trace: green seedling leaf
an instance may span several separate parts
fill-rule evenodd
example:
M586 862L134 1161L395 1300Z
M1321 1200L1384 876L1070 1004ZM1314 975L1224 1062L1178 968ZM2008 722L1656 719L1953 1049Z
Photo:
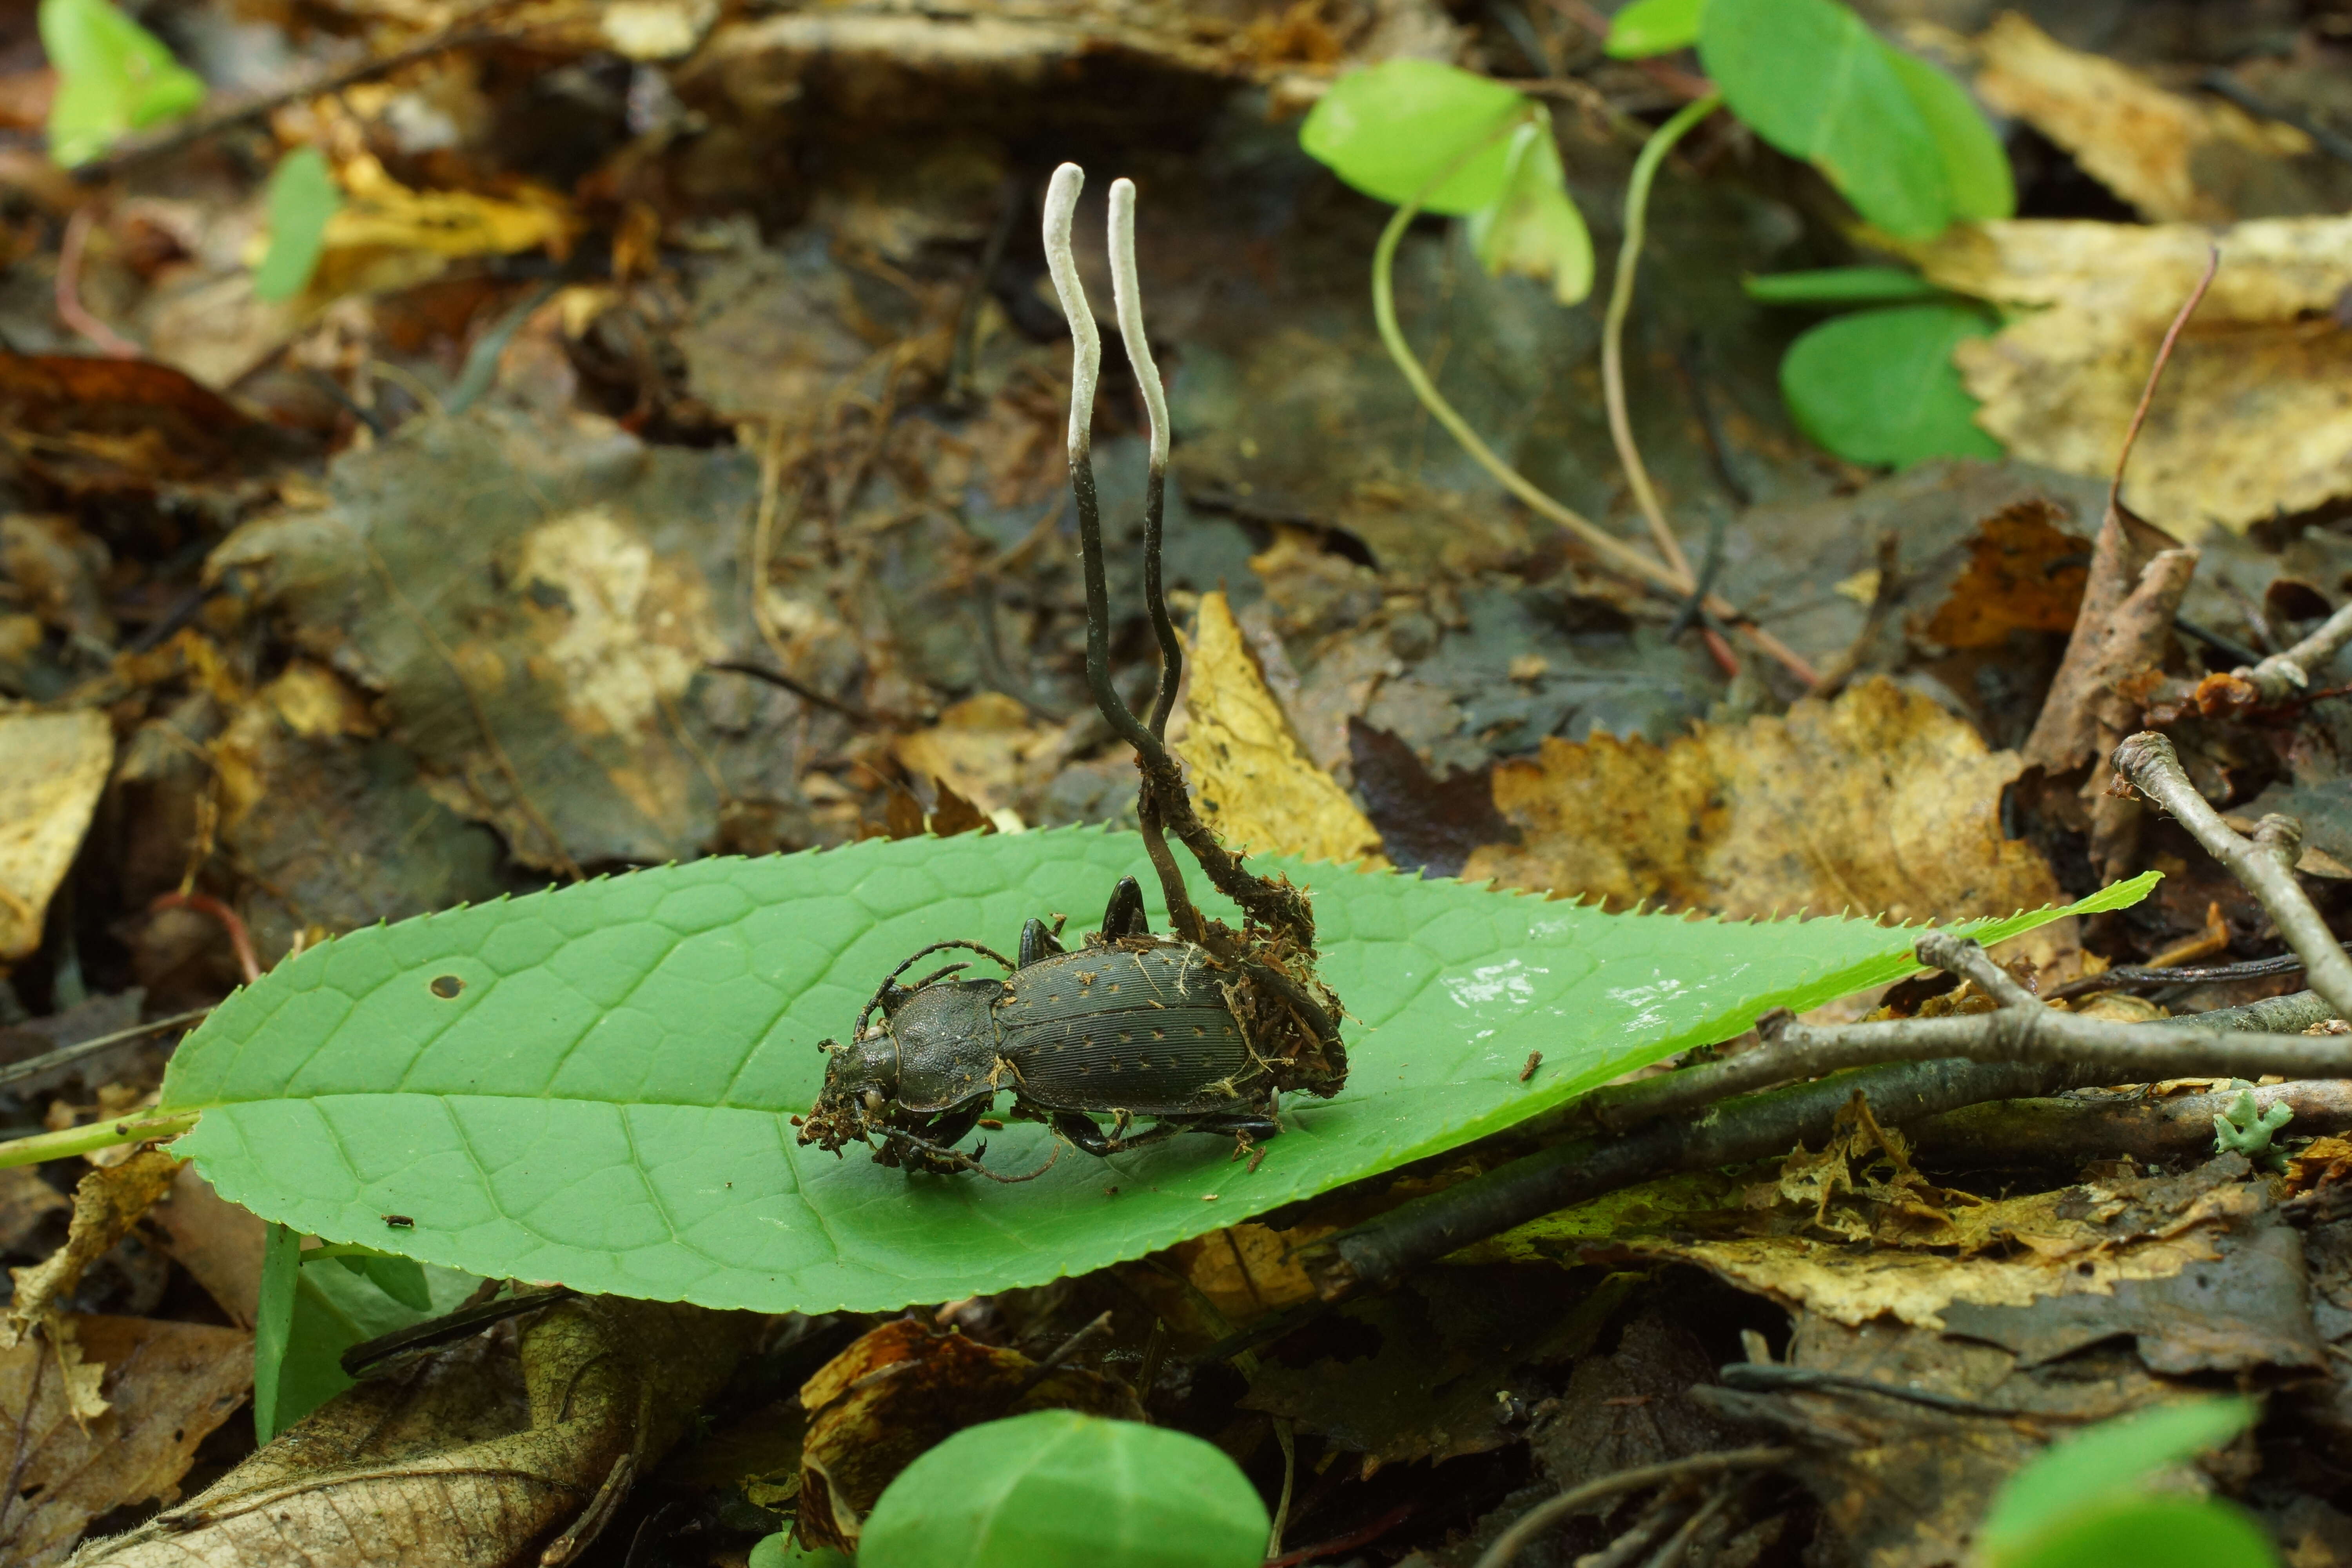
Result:
M300 1234L282 1224L268 1226L256 1314L254 1404L257 1443L267 1445L277 1430L281 1379L293 1331L299 1270Z
M51 159L68 168L100 156L123 134L193 110L205 97L204 81L181 66L156 37L103 0L39 0L37 32L58 79L47 126Z
M1779 305L1831 305L1906 302L1949 298L1945 292L1913 271L1895 267L1860 266L1805 270L1743 278L1743 288L1750 300Z
M746 1561L746 1568L852 1568L852 1559L834 1548L825 1546L805 1548L793 1543L789 1533L779 1532L762 1538L752 1545Z
M361 1247L338 1246L310 1249L302 1259L306 1265L331 1258L350 1273L369 1280L383 1293L403 1306L420 1313L429 1312L432 1306L427 1280L422 1267L413 1259Z
M1532 104L1515 90L1475 73L1425 60L1398 58L1339 79L1308 115L1300 130L1300 146L1355 189L1396 205L1419 196L1425 211L1460 216L1491 205L1503 197L1510 159L1503 128Z
M397 1258L337 1258L337 1262L403 1266L409 1273L394 1273L404 1283L404 1299L390 1295L379 1285L374 1268L360 1274L341 1267L308 1267L317 1249L304 1256L294 1297L291 1329L270 1405L272 1431L282 1432L353 1384L341 1368L341 1353L354 1345L457 1309L479 1283L475 1277ZM409 1279L419 1288L411 1294L404 1289ZM257 1422L262 1409L257 1386Z
M1933 303L1868 310L1822 322L1796 339L1780 368L1783 395L1801 430L1822 447L1853 462L1905 468L1943 455L2000 458L2000 445L1973 422L1978 404L1968 392L1951 358L1961 341L1990 334L1994 325L1980 309L1961 303Z
M1832 0L1709 0L1701 16L1698 45L1702 64L1736 114L1775 148L1814 163L1864 219L1896 236L1923 239L1942 231L1956 211L1942 147L1884 45L1853 13Z
M1497 1131L1641 1065L1738 1033L1770 1006L1806 1007L1913 973L1912 933L1847 917L1745 924L1622 914L1458 883L1270 858L1254 863L1313 889L1326 978L1350 1009L1351 1082L1334 1100L1292 1100L1258 1170L1247 1172L1217 1140L1194 1134L1102 1161L1066 1149L1044 1177L1012 1187L967 1177L923 1177L797 1145L788 1116L808 1110L824 1078L819 1040L845 1035L882 976L920 946L952 937L1011 945L1025 918L1062 911L1086 930L1121 874L1156 884L1134 835L1075 830L864 844L819 853L676 865L361 931L292 957L221 1005L175 1052L163 1108L203 1114L181 1144L226 1198L328 1240L351 1240L481 1275L560 1281L583 1290L772 1311L884 1309L1034 1284L1105 1266ZM1045 1127L1022 1122L988 1134L990 1165L1010 1174L1043 1165L1056 1148ZM1967 928L1992 942L2069 912L2061 909ZM2107 889L2074 909L2123 907L2145 894L2153 877ZM1204 910L1237 922L1232 905L1200 888ZM1520 1082L1528 1054L1541 1049L1542 1070Z
M1272 1527L1265 1506L1239 1468L1220 1448L1187 1433L1050 1409L964 1429L917 1458L885 1490L861 1531L856 1559L860 1568L1094 1568L1108 1563L1126 1568L1257 1568Z
M1570 195L1548 116L1538 109L1535 118L1515 129L1507 142L1504 186L1496 202L1468 216L1468 236L1483 268L1491 276L1513 273L1551 282L1555 298L1561 305L1575 305L1591 292L1594 273L1593 249L1587 226Z
M2217 1152L2239 1152L2253 1163L2284 1172L2287 1163L2284 1151L2274 1144L2274 1135L2293 1120L2293 1109L2283 1101L2273 1104L2267 1110L2261 1109L2250 1086L2242 1088L2235 1101L2215 1117Z
M1999 137L1962 88L1933 66L1881 42L1887 60L1927 128L1940 153L1953 218L1979 221L2008 218L2015 213L2015 189L2011 168Z
M1698 39L1701 16L1706 0L1635 0L1612 16L1603 50L1612 58L1626 59L1646 58L1691 47Z
M2147 1505L2140 1490L2156 1474L2231 1440L2252 1423L2259 1412L2252 1401L2240 1397L2190 1400L2160 1405L2096 1426L2053 1445L2001 1487L1977 1533L1978 1549L1992 1568L2018 1568L2042 1560L2032 1555L2036 1546L2096 1514L2127 1504ZM2120 1554L2105 1561L2143 1563L2143 1559Z
M273 172L266 193L270 242L252 282L255 296L267 300L284 300L299 295L308 284L321 256L327 226L342 204L341 191L323 154L316 147L303 146L285 154Z
M2278 1568L2280 1559L2266 1532L2240 1509L2212 1499L2150 1497L2112 1502L2074 1517L2025 1546L2018 1555L1987 1560L1988 1568Z

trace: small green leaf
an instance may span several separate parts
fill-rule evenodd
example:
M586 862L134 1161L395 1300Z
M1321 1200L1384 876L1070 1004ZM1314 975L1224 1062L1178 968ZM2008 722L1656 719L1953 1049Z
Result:
M2278 1568L2280 1558L2268 1534L2241 1510L2221 1500L2181 1497L2147 1497L2118 1500L2074 1514L2011 1555L1986 1558L1987 1568Z
M1634 0L1612 17L1603 50L1611 57L1622 59L1642 58L1691 47L1697 40L1705 0Z
M2036 1541L2084 1515L2123 1501L2138 1501L2139 1489L2157 1473L2228 1442L2252 1424L2259 1411L2251 1400L2237 1397L2189 1400L2163 1405L2099 1425L2054 1444L2004 1484L1977 1532L1977 1544L1990 1563L2022 1564ZM2119 1556L2109 1561L2138 1563L2138 1559Z
M1420 196L1426 211L1458 216L1495 204L1505 189L1509 155L1501 130L1531 101L1512 89L1466 70L1425 60L1398 58L1339 78L1308 114L1299 132L1301 147L1356 190L1397 205ZM1423 188L1443 175L1443 182L1423 196Z
M2012 216L2016 206L2012 171L1999 137L1961 87L1935 67L1883 43L1888 59L1939 148L1949 193L1952 217L1964 220L1995 220Z
M391 1298L374 1281L342 1268L301 1268L294 1300L291 1329L271 1405L273 1432L282 1432L352 1384L340 1365L342 1352L356 1344L456 1309L479 1283L475 1277L440 1268L421 1268L411 1259L344 1259L344 1261L404 1263L423 1287L421 1305ZM257 1420L262 1407L257 1387Z
M1853 462L1905 468L1942 455L2000 458L2001 446L1972 420L1978 406L1952 362L1953 349L1964 340L1988 335L1994 328L1981 310L1964 304L1938 302L1864 311L1820 323L1795 340L1782 361L1780 377L1784 397L1800 428L1821 446Z
M1538 110L1536 118L1516 129L1508 139L1504 188L1496 202L1468 216L1468 236L1483 268L1491 276L1513 273L1551 282L1557 301L1572 306L1590 294L1595 264L1590 234L1569 192L1548 117Z
M281 1378L293 1332L300 1264L300 1234L280 1223L268 1227L256 1315L254 1402L257 1443L267 1446L277 1429Z
M349 1273L369 1280L392 1300L419 1313L431 1311L429 1288L423 1268L413 1259L357 1246L331 1244L307 1251L303 1258L305 1266L331 1258Z
M1076 830L867 843L830 851L666 867L361 931L304 951L225 1002L174 1053L163 1105L204 1114L182 1143L222 1195L271 1219L483 1275L558 1280L584 1290L771 1311L887 1309L1037 1283L1105 1266L1501 1131L1639 1066L1739 1033L1772 1005L1800 1010L1914 973L1913 932L1844 917L1749 923L1612 914L1565 901L1268 856L1251 862L1313 889L1325 976L1349 1005L1352 1079L1338 1099L1290 1100L1259 1170L1244 1172L1213 1138L1191 1136L1102 1160L1066 1151L1047 1174L1019 1186L922 1177L797 1145L788 1116L808 1110L823 1080L822 1038L843 1035L881 976L919 946L951 937L1011 944L1025 918L1060 910L1085 923L1121 874L1155 880L1135 835ZM1990 942L2069 913L2132 904L2154 877L2107 888L2081 905L1960 928ZM989 1135L989 1163L1006 1173L1034 1169L1055 1147L1048 1129L1021 1122ZM1237 921L1232 904L1196 887L1204 913ZM1534 1048L1545 1071L1519 1081Z
M161 40L104 0L40 0L37 28L58 79L47 126L51 159L68 168L100 156L124 133L191 111L203 101L206 90L201 79L178 64Z
M794 1543L788 1533L779 1532L763 1538L754 1543L747 1557L746 1568L852 1568L852 1559L832 1547L802 1548Z
M1743 278L1743 288L1749 298L1763 303L1781 305L1829 305L1905 302L1948 298L1943 290L1910 270L1895 267L1860 266L1813 269Z
M1239 1468L1220 1448L1187 1433L1050 1409L964 1429L918 1458L886 1489L862 1529L856 1558L863 1568L1258 1568L1272 1528L1265 1505Z
M341 189L323 154L315 147L302 146L281 157L268 182L267 196L269 233L268 247L255 273L252 289L257 298L275 301L294 298L307 286L322 252L326 227L343 202Z
M1774 148L1814 163L1864 219L1898 237L1926 238L1942 231L1955 212L1941 147L1882 43L1852 11L1832 0L1709 0L1701 16L1699 47L1702 63L1737 115Z

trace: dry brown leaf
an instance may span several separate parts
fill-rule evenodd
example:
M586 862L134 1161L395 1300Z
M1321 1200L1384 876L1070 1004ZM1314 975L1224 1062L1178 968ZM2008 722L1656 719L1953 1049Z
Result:
M2021 310L2000 333L1961 344L1955 356L1969 392L1983 403L1977 420L2016 457L2085 477L2107 478L2168 321L2195 285L2216 245L2224 258L2211 289L2179 343L2133 458L2126 496L2133 508L2177 537L2191 540L2215 523L2241 530L2281 509L2300 512L2352 490L2352 340L2332 315L2352 279L2352 217L2248 221L2218 232L2200 225L2127 226L2083 221L2015 221L1961 226L1909 252L1934 283Z
M1955 650L2001 647L2013 631L2063 634L2074 628L2084 593L2084 539L2057 526L2066 519L2063 510L2038 495L2013 503L1986 520L1968 542L1969 561L1917 634L1925 641Z
M150 1222L163 1234L168 1250L236 1325L249 1329L255 1322L267 1231L266 1222L249 1211L220 1197L190 1163L182 1166L173 1180L168 1199L150 1211Z
M1237 847L1349 865L1360 860L1385 868L1378 832L1337 782L1308 757L1282 708L1266 685L1223 591L1202 598L1186 692L1187 731L1183 750L1201 814L1223 839Z
M937 1331L919 1321L902 1320L877 1328L850 1345L803 1384L799 1398L812 1417L803 1441L799 1530L805 1540L846 1547L855 1543L861 1522L889 1482L914 1458L956 1431L979 1423L1034 1410L1063 1408L1131 1421L1144 1418L1132 1391L1096 1373L1066 1366L1046 1371L1018 1352L982 1345L954 1330Z
M238 1568L369 1568L394 1563L464 1568L566 1560L562 1536L541 1556L530 1555L551 1535L593 1521L677 1442L703 1402L723 1385L753 1340L759 1321L751 1315L611 1298L575 1298L529 1318L518 1332L492 1331L439 1354L418 1367L349 1388L203 1493L134 1530L83 1552L79 1568L184 1568L191 1563L234 1563Z
M32 1268L10 1269L16 1288L0 1336L0 1344L16 1346L35 1324L58 1319L58 1303L71 1293L89 1267L116 1245L172 1184L181 1162L164 1151L142 1151L116 1166L91 1169L77 1184L68 1241L48 1258Z
M2048 866L2030 845L2007 838L1999 823L2000 793L2020 772L2014 753L1990 752L1972 727L1924 697L1877 679L1829 702L1800 701L1785 715L1703 730L1664 747L1598 734L1582 744L1547 739L1538 758L1503 761L1494 771L1496 805L1522 834L1519 845L1490 845L1472 854L1464 877L1600 900L1618 909L1645 900L1736 918L1847 910L1908 921L2008 913L2057 902L2060 891Z
M0 1471L12 1479L0 1496L0 1560L21 1568L37 1568L59 1561L90 1521L120 1506L154 1498L171 1501L199 1443L241 1405L252 1383L251 1339L242 1331L207 1325L111 1317L66 1319L90 1363L104 1365L103 1415L86 1423L77 1419L47 1345L25 1343L0 1353L0 1408L9 1418L0 1425Z
M2231 103L2170 92L2121 62L2062 46L2021 14L2002 14L1976 41L1979 68L1974 86L1989 108L2023 120L2074 156L2082 168L2153 220L2228 221L2239 215L2228 193L2204 182L2239 164L2268 163L2312 152L2311 138L2289 126L2256 120Z
M932 727L896 738L892 750L899 762L913 772L942 781L986 815L1011 808L1019 792L1024 763L1058 739L1058 729L1036 726L1017 700L997 692L982 692L946 708Z
M16 1250L24 1247L42 1223L51 1215L70 1209L71 1205L65 1195L40 1177L36 1167L14 1166L0 1170L0 1249Z
M26 957L40 945L47 902L79 847L113 761L113 733L105 713L88 710L58 713L0 713L0 964Z

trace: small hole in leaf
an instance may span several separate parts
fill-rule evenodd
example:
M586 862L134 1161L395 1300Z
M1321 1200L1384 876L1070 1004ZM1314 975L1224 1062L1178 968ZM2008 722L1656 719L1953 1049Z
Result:
M429 988L434 995L442 999L454 999L463 991L465 983L459 976L445 974L431 980Z

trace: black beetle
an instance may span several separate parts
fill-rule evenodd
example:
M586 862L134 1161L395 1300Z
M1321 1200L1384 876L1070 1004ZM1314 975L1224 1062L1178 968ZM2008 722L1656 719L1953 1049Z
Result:
M887 976L859 1016L851 1043L824 1042L831 1056L823 1089L798 1138L836 1152L847 1142L881 1140L878 1162L939 1172L977 1168L977 1157L952 1149L1009 1089L1016 1119L1045 1121L1083 1151L1107 1156L1187 1130L1232 1135L1243 1144L1277 1133L1276 1096L1287 1087L1328 1096L1345 1080L1345 1049L1332 1041L1311 1064L1263 1058L1251 1046L1246 990L1202 947L1150 934L1139 883L1125 877L1110 896L1102 928L1076 951L1066 951L1041 920L1025 923L1015 963L974 942L936 942L910 956ZM954 979L969 963L953 963L908 986L898 977L929 952L959 948L981 952L1006 968L1004 979ZM1125 1129L1137 1117L1158 1121L1154 1129L1131 1138ZM1099 1112L1114 1119L1108 1133L1093 1118Z

